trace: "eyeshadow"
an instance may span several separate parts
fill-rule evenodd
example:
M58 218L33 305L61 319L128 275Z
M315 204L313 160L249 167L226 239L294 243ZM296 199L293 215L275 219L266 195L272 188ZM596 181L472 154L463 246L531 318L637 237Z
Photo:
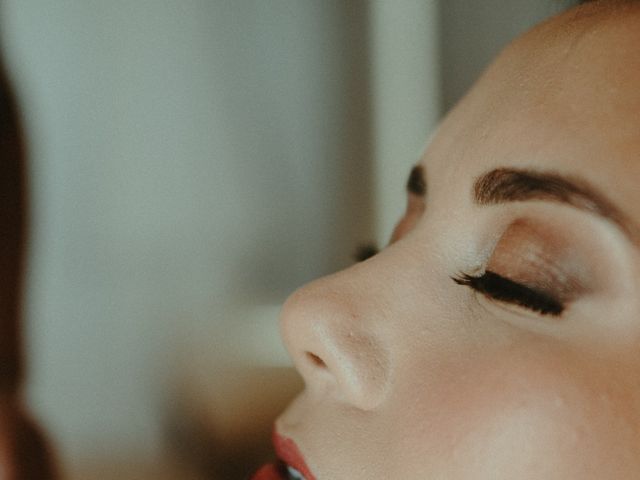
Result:
M486 268L491 271L534 290L549 294L563 302L569 302L587 290L581 281L585 276L580 267L584 263L580 261L574 246L568 239L554 234L541 226L525 220L514 221L495 247Z

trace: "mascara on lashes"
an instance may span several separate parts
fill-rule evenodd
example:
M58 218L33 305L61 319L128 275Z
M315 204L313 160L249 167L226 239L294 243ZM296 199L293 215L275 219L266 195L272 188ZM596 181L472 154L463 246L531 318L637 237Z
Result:
M563 312L565 308L563 304L555 298L547 293L521 284L490 271L486 271L483 275L477 276L462 274L452 279L458 284L467 286L480 293L495 300L513 304L526 308L542 315L556 316L560 316Z

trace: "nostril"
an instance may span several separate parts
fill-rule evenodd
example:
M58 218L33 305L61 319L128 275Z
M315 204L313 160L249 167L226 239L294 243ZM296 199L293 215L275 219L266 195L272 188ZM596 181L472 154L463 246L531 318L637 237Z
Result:
M310 352L306 352L307 357L311 362L313 364L317 367L322 368L327 368L327 366L325 362L318 356Z

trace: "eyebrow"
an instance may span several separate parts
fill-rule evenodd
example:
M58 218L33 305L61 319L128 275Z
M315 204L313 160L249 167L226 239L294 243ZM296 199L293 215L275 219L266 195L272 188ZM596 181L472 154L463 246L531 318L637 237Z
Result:
M474 199L477 204L482 205L500 204L510 202L538 200L562 203L599 216L615 224L631 239L633 243L640 244L640 228L634 223L617 207L600 192L583 180L564 176L554 173L520 169L498 168L481 175L474 183Z

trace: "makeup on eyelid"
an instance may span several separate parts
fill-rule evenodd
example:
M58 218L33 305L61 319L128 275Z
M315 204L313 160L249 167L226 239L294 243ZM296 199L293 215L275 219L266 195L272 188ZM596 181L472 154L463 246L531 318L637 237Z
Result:
M584 265L575 249L568 240L558 236L554 236L540 226L524 219L515 221L509 226L496 245L486 266L486 270L496 273L513 281L540 291L546 292L564 303L570 302L588 289L585 283L588 279L584 278Z
M587 251L576 246L575 237L551 220L536 220L532 218L517 218L508 225L491 251L485 264L478 273L463 272L452 278L457 284L466 286L490 300L495 301L503 305L528 310L540 315L559 317L571 303L593 288L592 280L595 272L589 262Z
M585 282L581 279L584 268L578 267L581 261L567 236L558 232L554 233L551 225L546 222L539 224L530 219L520 218L510 223L492 250L488 261L478 274L462 273L452 278L456 284L468 287L490 300L496 301L505 306L514 306L518 309L525 309L539 315L557 317L561 316L569 304L585 291Z

